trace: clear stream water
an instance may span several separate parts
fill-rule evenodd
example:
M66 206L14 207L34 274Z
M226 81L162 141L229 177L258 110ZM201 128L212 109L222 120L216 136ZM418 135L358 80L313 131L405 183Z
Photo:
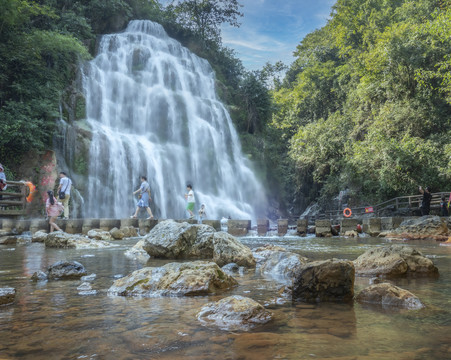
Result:
M371 307L327 303L315 305L289 303L278 305L273 302L280 284L253 271L237 277L240 286L225 293L202 297L158 298L129 298L107 296L107 290L116 278L146 265L125 257L124 252L138 240L130 239L113 248L96 250L77 250L47 249L39 243L0 247L0 287L10 286L18 289L15 305L0 308L0 359L199 359L451 359L451 247L440 246L434 242L422 242L410 243L434 261L440 272L439 279L400 279L396 284L413 292L426 304L426 308L418 311L392 311ZM248 296L266 305L274 316L273 321L250 332L229 332L201 326L196 317L198 311L206 302L218 300L232 294ZM329 239L288 237L257 238L242 238L243 243L253 248L270 243L280 245L311 259L344 258L353 260L367 249L385 244L384 239L368 238L353 239L333 238ZM77 289L81 281L59 281L36 283L29 281L32 274L61 259L76 260L85 265L89 274L95 273L96 277L91 283L96 295L80 295ZM355 288L357 292L369 284L369 278L356 278ZM161 266L169 261L150 259L146 266Z

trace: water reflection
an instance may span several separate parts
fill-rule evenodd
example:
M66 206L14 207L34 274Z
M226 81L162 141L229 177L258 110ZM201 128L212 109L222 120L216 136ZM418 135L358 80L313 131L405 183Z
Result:
M0 285L16 287L18 293L16 303L12 306L0 308L0 359L173 359L181 357L188 359L336 359L446 359L450 357L449 335L451 330L450 302L451 294L451 248L441 247L434 243L415 243L418 249L433 259L440 271L439 279L411 278L396 280L395 284L413 292L426 304L426 308L418 311L389 311L360 305L326 304L313 305L287 303L277 306L273 301L281 284L273 279L262 277L257 271L247 271L236 277L240 285L229 293L250 297L266 305L274 315L273 321L249 333L229 332L203 327L197 320L196 315L200 308L208 302L223 298L224 294L205 297L171 298L131 298L108 296L106 292L118 274L126 274L143 267L141 262L124 257L124 251L134 244L135 240L121 243L121 247L95 250L77 250L45 249L41 243L12 247L4 246L0 247ZM269 243L281 246L314 260L334 257L352 260L371 247L385 245L384 240L371 238L359 239L326 239L289 237L268 239L252 237L243 239L244 243L253 248ZM88 280L96 294L82 296L77 289L84 281L54 281L34 283L28 280L32 273L62 259L75 260L83 263L89 274L97 274ZM356 278L356 293L369 284L369 278ZM169 261L151 259L146 266L161 266Z

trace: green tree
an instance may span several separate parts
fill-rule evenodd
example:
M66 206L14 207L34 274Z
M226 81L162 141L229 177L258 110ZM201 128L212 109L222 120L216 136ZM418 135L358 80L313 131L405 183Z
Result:
M244 15L239 11L241 6L237 0L184 0L182 1L174 1L168 8L169 11L173 11L176 15L178 20L185 28L189 29L199 36L206 46L209 41L221 43L221 33L220 26L226 22L232 26L239 27L238 18Z

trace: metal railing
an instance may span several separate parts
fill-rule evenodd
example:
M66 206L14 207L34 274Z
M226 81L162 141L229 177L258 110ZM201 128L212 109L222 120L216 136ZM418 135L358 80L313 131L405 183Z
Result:
M7 184L8 185L6 190L0 192L0 216L16 216L25 215L26 213L27 198L29 191L28 185L23 182L19 181L8 181Z
M372 213L373 213L377 216L381 216L385 212L393 212L404 209L411 211L415 211L420 207L423 195L413 195L411 196L407 196L397 197L376 205L372 205L356 207L349 207L352 211L352 217L359 217L368 213L365 211L369 208L373 209ZM439 208L442 196L444 196L447 200L451 192L440 192L438 193L432 193L431 208ZM338 210L329 210L325 211L326 217L333 219L343 217L343 209Z

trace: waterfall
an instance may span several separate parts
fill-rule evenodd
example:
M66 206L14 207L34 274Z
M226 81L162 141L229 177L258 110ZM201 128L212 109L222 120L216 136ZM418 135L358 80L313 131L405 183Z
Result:
M86 99L86 115L93 132L90 148L87 191L85 199L85 217L120 218L131 216L137 203L131 193L139 187L141 174L147 176L153 199L151 207L157 218L186 218L184 194L188 183L192 184L196 199L196 213L202 202L206 204L207 218L216 219L227 216L237 219L255 219L256 211L261 210L265 201L264 191L249 166L249 162L242 154L238 137L226 108L217 98L215 90L215 74L207 61L197 56L168 36L161 25L148 21L131 21L123 33L106 35L101 38L98 55L83 68L83 87Z

